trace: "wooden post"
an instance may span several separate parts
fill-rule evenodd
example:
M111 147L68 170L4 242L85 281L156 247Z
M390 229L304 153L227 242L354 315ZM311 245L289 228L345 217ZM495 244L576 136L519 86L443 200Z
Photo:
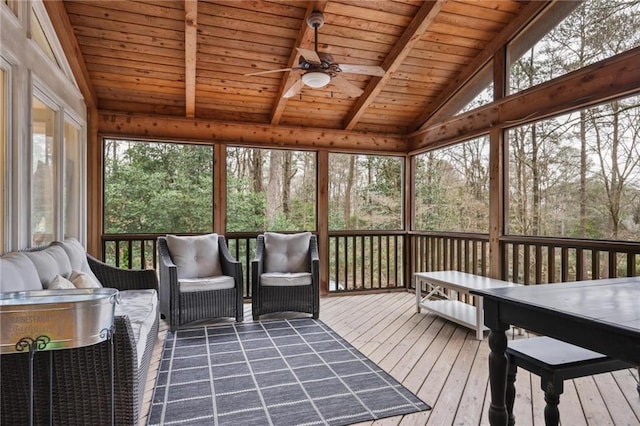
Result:
M213 178L214 185L213 194L213 232L223 235L226 233L226 205L227 183L226 152L226 144L216 143L214 146L214 155Z
M504 155L505 149L503 127L497 126L490 129L489 190L489 244L490 260L489 277L496 279L504 279L503 273L504 269L504 257L502 251L502 244L500 240L505 230L505 201L506 175L504 167ZM503 49L494 55L494 100L498 100L504 97L505 93L507 73L506 68L506 48Z
M320 264L320 291L321 295L326 295L329 291L329 212L329 198L328 194L329 184L329 154L328 150L323 149L318 151L317 156L317 211L316 215Z

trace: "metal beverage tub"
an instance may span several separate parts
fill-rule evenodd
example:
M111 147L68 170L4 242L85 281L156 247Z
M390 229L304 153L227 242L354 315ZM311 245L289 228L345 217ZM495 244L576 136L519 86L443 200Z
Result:
M53 350L87 346L106 340L113 323L115 305L119 299L118 290L110 288L99 288L97 289L50 290L0 293L0 354L20 352L28 352L30 345L37 344L37 350Z

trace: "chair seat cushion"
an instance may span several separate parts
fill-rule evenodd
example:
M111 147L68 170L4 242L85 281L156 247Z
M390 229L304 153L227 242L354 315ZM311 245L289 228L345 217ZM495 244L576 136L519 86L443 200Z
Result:
M230 289L235 287L235 280L232 276L218 275L220 276L215 276L200 278L184 278L177 280L180 284L180 292L189 292L206 291Z
M136 341L136 351L138 367L140 366L149 334L154 325L156 314L158 307L158 300L156 290L152 289L141 289L137 290L127 290L119 292L120 298L120 303L116 304L115 311L115 316L128 316L130 321L134 337Z
M283 272L269 272L267 273L263 273L260 277L260 285L265 286L304 286L312 284L312 274L308 272L282 273Z

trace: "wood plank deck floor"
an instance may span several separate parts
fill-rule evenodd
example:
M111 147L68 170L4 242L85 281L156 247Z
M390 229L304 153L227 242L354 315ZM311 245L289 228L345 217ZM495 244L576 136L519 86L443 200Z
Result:
M488 346L486 337L482 342L475 339L475 332L428 313L416 314L414 293L388 293L321 298L320 319L418 396L434 408L430 411L383 419L357 425L486 425L489 402L488 371ZM640 398L637 391L638 375L636 368L566 381L560 405L560 413L563 425L640 425ZM523 370L519 370L516 383L517 394L514 411L517 425L543 425L544 400L539 378ZM168 327L163 320L148 378L140 424L145 424L162 349ZM251 321L251 304L245 304L245 321ZM526 338L510 333L510 338Z

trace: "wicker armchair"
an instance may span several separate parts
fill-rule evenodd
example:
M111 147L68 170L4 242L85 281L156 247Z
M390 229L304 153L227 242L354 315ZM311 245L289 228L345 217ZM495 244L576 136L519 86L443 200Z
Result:
M252 262L252 312L254 320L258 320L261 314L290 311L310 313L312 317L317 319L319 315L319 262L317 240L316 236L309 233L292 234L288 235L272 233L267 233L258 236L256 256Z
M108 424L111 417L110 347L113 344L114 400L114 424L119 425L137 425L152 353L158 332L158 315L157 310L145 344L142 359L138 364L136 338L128 316L115 316L114 321L115 330L112 339L92 346L38 353L34 356L34 424L92 424ZM26 377L29 354L2 354L0 362L0 424L27 424L29 419L29 383ZM105 287L115 288L121 291L153 289L158 290L158 280L154 270L126 270L110 266L86 254L88 264L95 275ZM53 419L49 419L49 374L52 370L53 398L52 410ZM49 359L53 360L53 368L48 367Z
M243 321L243 277L241 264L230 256L224 237L216 234L187 237L168 236L158 238L158 245L160 265L159 275L160 283L160 312L168 320L171 330L191 322L222 317L235 317L236 321ZM190 250L191 257L175 250ZM188 264L194 259L198 259L200 264ZM206 262L211 262L217 266L209 268Z

